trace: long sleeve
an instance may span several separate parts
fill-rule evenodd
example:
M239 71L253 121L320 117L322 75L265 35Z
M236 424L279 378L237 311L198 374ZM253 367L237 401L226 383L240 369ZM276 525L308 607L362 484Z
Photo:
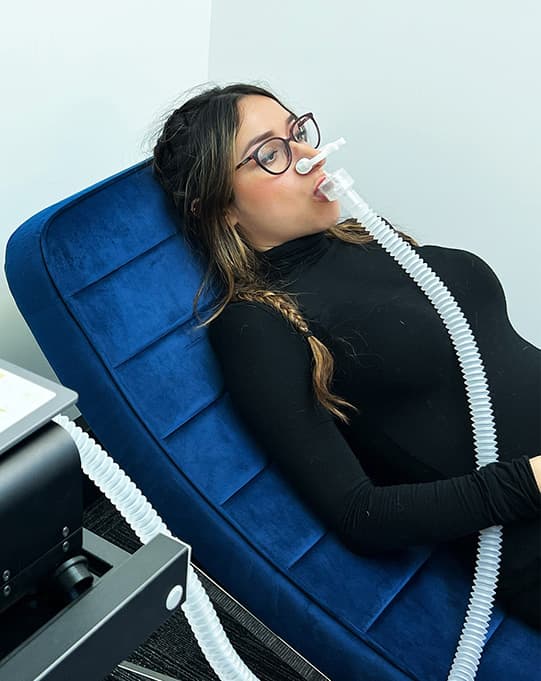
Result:
M492 464L470 474L432 482L376 486L369 478L331 416L316 400L312 385L312 357L308 342L275 311L257 303L237 302L229 305L209 327L209 338L222 370L226 387L236 411L248 430L302 499L349 548L359 554L368 554L397 549L410 545L453 540L484 528L538 515L541 508L541 499L526 455L512 461Z

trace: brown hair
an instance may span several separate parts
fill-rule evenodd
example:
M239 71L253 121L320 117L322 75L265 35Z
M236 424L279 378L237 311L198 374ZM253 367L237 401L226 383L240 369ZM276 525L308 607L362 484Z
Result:
M273 92L253 84L238 83L223 87L213 86L193 96L167 116L153 150L153 172L165 191L172 199L188 244L207 264L207 271L193 302L194 315L199 319L197 304L206 286L217 281L225 292L210 317L196 328L207 326L222 313L227 304L235 300L254 301L273 308L301 333L308 334L310 330L296 301L290 294L272 288L260 273L254 249L241 232L228 226L225 216L226 209L234 199L232 184L235 159L235 140L240 124L237 101L247 95L261 95L272 98L289 111ZM313 386L316 397L322 406L344 423L349 424L349 418L339 409L346 406L358 412L356 407L329 391L335 365L329 349L315 335L308 335L307 339L313 355ZM374 239L356 219L348 219L327 229L326 236L359 245ZM396 230L402 237L415 245L415 240Z

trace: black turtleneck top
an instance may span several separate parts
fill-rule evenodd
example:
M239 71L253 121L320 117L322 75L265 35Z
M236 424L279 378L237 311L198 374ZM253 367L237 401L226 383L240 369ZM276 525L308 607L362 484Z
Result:
M304 501L351 550L364 555L420 544L455 540L487 527L540 518L541 497L528 459L541 452L540 407L540 351L518 335L509 322L503 290L495 274L482 259L466 251L429 245L413 247L446 284L469 321L483 359L492 397L500 460L476 470L472 430L462 375L450 338L434 307L410 276L375 242L364 245L348 244L322 232L294 239L256 255L269 289L286 291L295 298L310 329L331 351L336 365L330 390L358 407L360 414L345 408L351 424L345 425L318 404L312 385L313 356L308 341L282 315L263 303L231 302L209 328L209 337L222 369L226 388L241 420Z

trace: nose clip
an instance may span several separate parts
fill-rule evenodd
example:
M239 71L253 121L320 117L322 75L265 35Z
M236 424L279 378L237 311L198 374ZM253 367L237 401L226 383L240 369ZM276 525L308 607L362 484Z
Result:
M296 163L295 168L299 174L308 174L316 164L327 157L331 153L338 150L343 145L347 142L345 140L342 136L335 141L327 144L322 147L320 153L310 159L306 158L302 158Z

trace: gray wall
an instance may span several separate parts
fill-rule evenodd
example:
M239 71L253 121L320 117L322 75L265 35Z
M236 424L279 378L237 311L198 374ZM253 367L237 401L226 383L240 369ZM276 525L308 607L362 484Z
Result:
M541 92L539 84L541 5L533 1L455 0L451 3L428 0L321 0L297 0L291 3L241 0L213 0L208 78L225 83L246 80L269 86L297 112L315 111L322 128L323 143L344 136L348 144L326 161L330 170L344 166L355 180L355 188L368 204L424 244L428 243L469 250L483 257L498 275L506 293L509 315L516 330L532 343L541 346L541 318L538 305L541 244L539 217L541 212L540 165Z
M0 278L0 356L44 376L54 378L54 374L15 306L6 284L3 269L5 245L11 233L25 220L40 210L147 157L150 153L148 140L162 114L171 107L182 91L207 80L211 0L162 0L157 4L141 0L96 0L89 5L63 0L23 0L3 9L0 27L0 81L2 85L2 106L0 110L0 127L2 131L3 161L0 167L0 249L2 264Z

